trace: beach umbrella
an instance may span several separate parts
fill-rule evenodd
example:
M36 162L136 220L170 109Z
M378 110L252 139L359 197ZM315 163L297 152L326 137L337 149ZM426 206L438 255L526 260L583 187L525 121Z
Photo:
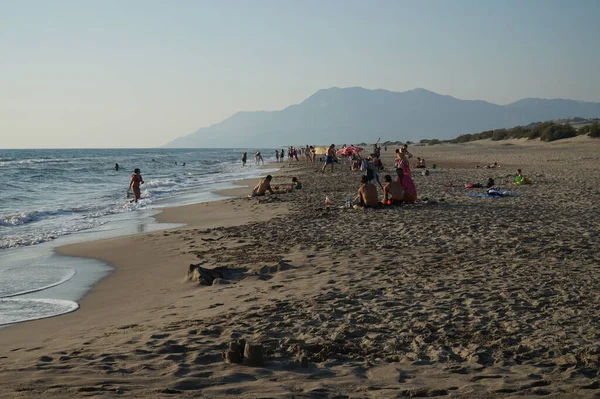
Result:
M327 154L328 147L315 147L315 154L319 155L323 155Z
M349 156L354 154L357 153L364 151L364 149L360 147L354 146L347 146L337 151L336 154L341 155L345 155Z

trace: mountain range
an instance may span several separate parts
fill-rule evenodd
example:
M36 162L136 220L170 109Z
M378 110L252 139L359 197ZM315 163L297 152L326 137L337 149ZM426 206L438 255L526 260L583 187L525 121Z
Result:
M600 117L600 103L561 99L526 98L507 105L499 105L479 100L461 100L448 95L441 95L421 88L403 92L395 92L381 89L370 90L359 87L346 88L332 88L320 90L300 103L278 111L239 112L219 123L202 128L191 134L175 139L164 146L171 148L188 148L192 147L215 148L246 147L252 148L310 144L323 145L329 143L375 142L379 136L385 141L416 141L426 138L451 139L461 134L478 132L491 129L506 128L542 121L573 117L592 118Z

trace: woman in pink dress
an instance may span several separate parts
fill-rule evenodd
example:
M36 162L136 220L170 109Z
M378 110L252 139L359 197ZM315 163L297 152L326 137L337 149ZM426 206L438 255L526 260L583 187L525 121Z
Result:
M397 154L399 157L400 162L398 166L401 170L402 169L405 175L411 176L411 172L409 163L408 158L412 158L412 154L407 150L407 144L404 144L400 149L398 153Z

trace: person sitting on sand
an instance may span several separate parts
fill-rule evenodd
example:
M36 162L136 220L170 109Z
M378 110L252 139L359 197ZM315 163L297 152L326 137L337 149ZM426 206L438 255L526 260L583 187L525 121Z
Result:
M271 179L272 181L272 176L268 174L265 178L260 180L260 181L254 188L251 195L247 197L264 196L267 191L268 191L272 194L274 194L274 192L270 185Z
M369 178L364 174L361 178L361 185L358 191L358 198L359 202L358 205L365 208L375 208L381 205L378 200L378 195L377 191L376 186L369 182Z
M494 180L490 177L489 179L488 177L488 180L486 184L486 188L490 188L494 186L495 184Z
M362 161L357 158L356 158L352 161L351 170L354 171L360 171Z
M384 178L386 184L383 189L383 194L384 198L383 205L398 205L402 204L404 197L404 191L401 184L399 182L393 181L391 175L385 175Z
M292 177L292 183L290 188L293 189L302 189L302 185L300 181L299 181L297 177Z
M417 164L416 168L426 168L425 160L421 158L417 158Z
M521 169L517 169L517 173L515 177L515 183L520 185L525 184L531 184L532 182L531 180L523 175Z
M498 168L500 167L497 162L492 163L494 164L488 165L487 164L486 168Z
M417 193L416 188L412 180L411 176L404 174L402 167L395 170L398 176L396 181L401 184L404 191L404 202L412 202L416 201L417 197Z

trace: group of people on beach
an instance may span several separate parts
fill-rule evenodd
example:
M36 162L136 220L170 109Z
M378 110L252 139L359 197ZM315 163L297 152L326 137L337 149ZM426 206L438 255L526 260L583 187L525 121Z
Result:
M384 186L380 183L378 177L373 173L373 169L367 169L367 173L361 176L361 181L356 202L357 207L370 208L379 208L385 206L394 206L401 205L405 203L413 203L417 198L417 191L413 181L411 175L405 173L403 168L396 168L396 179L388 174L384 176ZM374 181L377 181L382 190L382 199L380 202L378 191Z
M272 177L271 175L267 175L267 176L259 181L257 185L253 188L252 193L247 197L257 197L264 196L268 192L271 194L288 193L294 190L302 189L302 184L297 177L292 177L291 183L287 185L287 188L280 190L278 186L271 187Z

